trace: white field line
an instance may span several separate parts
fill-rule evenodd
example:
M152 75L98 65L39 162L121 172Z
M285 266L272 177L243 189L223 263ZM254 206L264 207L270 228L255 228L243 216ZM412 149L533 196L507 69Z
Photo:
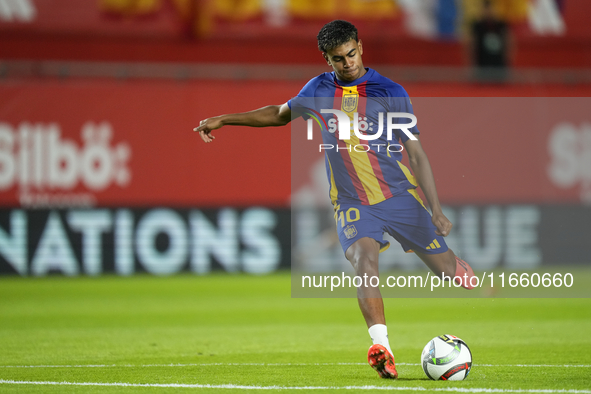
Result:
M367 365L367 363L183 363L172 363L168 364L145 364L141 365L127 364L93 364L71 365L0 365L0 368L134 368L157 367L186 367L219 366L348 366ZM497 364L473 364L473 367L511 367L554 368L591 368L591 364ZM396 363L397 366L420 366L420 363Z
M373 386L369 385L361 386L269 386L247 385L223 384L218 385L210 384L180 384L176 383L164 384L149 384L135 383L113 382L88 382L26 381L0 380L0 384L27 385L79 386L127 387L170 388L199 388L222 389L257 390L376 390L399 391L430 391L472 393L554 393L591 394L591 390L567 390L561 389L557 390L549 389L504 389L482 388L461 388L453 387L433 388L394 386Z

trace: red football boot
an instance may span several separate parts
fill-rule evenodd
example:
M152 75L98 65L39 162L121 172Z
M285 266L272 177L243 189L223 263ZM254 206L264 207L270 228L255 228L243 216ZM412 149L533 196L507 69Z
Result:
M469 290L475 288L471 283L470 279L475 276L475 275L470 265L461 259L456 256L456 271L454 281L459 284L463 287Z
M397 379L398 375L395 366L395 361L393 355L383 346L379 344L374 344L369 348L368 355L368 361L374 370L376 370L381 378L392 379Z

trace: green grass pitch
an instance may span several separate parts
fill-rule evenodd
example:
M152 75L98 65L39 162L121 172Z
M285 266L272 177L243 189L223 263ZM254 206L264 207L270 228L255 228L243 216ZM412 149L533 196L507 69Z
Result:
M591 393L591 299L385 299L390 338L401 378L396 381L381 380L365 362L370 340L355 299L291 299L288 272L265 276L215 274L207 276L182 275L169 277L137 276L126 278L111 276L98 277L0 278L0 392L70 393L227 392L366 392L378 389L402 392L430 391L457 392L574 392ZM445 333L457 335L466 341L472 350L474 366L467 380L459 382L429 381L418 364L422 347L433 337Z

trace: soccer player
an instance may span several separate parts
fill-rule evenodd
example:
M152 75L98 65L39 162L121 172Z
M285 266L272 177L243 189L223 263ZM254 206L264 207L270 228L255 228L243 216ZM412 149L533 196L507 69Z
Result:
M387 141L385 131L380 138L381 150L375 142L373 150L349 149L360 141L353 131L349 140L339 140L337 134L322 130L323 142L343 148L326 150L326 166L339 237L343 250L358 276L378 276L378 255L390 245L382 239L385 231L395 238L406 251L413 251L437 275L445 274L466 288L471 288L469 280L474 274L470 266L456 256L447 246L443 238L449 234L453 224L442 213L430 164L418 138L419 130L414 126L408 135L399 130L393 131L397 141ZM334 70L330 73L324 73L310 80L296 97L281 105L271 105L249 112L223 115L202 120L195 129L206 143L214 141L212 131L227 125L260 127L285 125L299 114L298 98L317 98L321 101L331 98L330 102L352 118L352 112L365 110L364 116L378 124L376 110L412 113L412 106L406 92L400 85L364 66L362 61L363 47L356 28L350 22L335 20L325 25L317 36L319 48L325 60ZM357 291L358 301L373 343L368 352L368 361L381 377L394 379L398 376L388 338L382 298L378 287L360 286ZM408 155L413 174L401 162L403 149L388 149L400 141ZM416 191L417 185L421 188L433 213L427 210Z

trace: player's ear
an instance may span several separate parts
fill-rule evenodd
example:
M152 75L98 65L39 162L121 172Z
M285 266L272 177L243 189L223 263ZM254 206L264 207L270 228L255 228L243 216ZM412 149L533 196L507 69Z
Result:
M360 39L358 42L358 50L360 55L363 55L363 51L362 42Z
M325 60L329 66L333 66L332 65L328 56L326 52L322 52L322 55Z

